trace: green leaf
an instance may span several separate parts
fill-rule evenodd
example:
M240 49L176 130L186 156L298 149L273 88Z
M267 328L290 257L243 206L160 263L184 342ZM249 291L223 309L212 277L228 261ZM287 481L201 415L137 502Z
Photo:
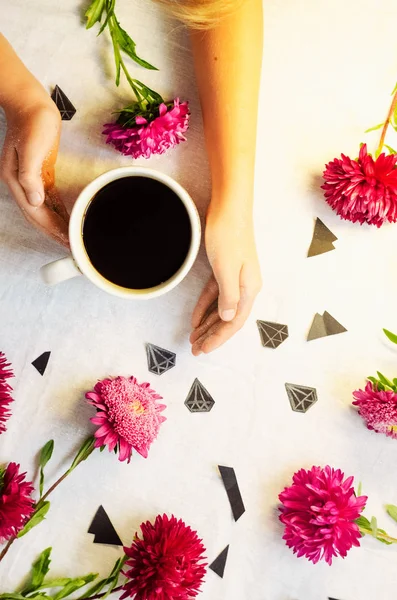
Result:
M378 529L378 536L375 538L379 541L387 545L391 545L394 543L389 541L388 541L380 537L379 534L382 534L387 535L387 533L386 531L382 529Z
M78 597L77 600L82 600L90 597L99 593L105 586L108 582L108 578L99 581L89 588L81 595L83 596Z
M365 517L361 515L360 517L355 520L355 523L360 527L371 530L371 524L369 520Z
M99 593L105 586L110 584L111 588L102 596L102 600L108 596L114 588L117 585L121 569L122 569L128 557L124 556L124 557L118 559L115 564L111 572L108 577L99 581L90 588L84 592L84 594L76 600L83 600L84 598L88 598Z
M120 572L128 558L129 557L125 556L121 558L120 558L117 565L117 561L109 578L110 580L112 577L112 580L106 593L101 600L105 600L107 598L117 585L118 583Z
M136 44L131 38L127 32L122 28L116 18L114 18L114 29L117 42L121 50L123 51L138 64L143 67L150 70L158 70L157 68L138 56L136 53Z
M42 449L40 455L39 463L40 467L40 484L39 488L40 492L40 498L43 494L44 480L44 468L52 457L54 446L54 440L49 440Z
M32 566L31 576L31 580L28 586L23 589L22 594L25 595L39 589L43 582L47 573L49 572L50 558L52 549L53 548L49 547L42 552Z
M392 382L388 379L381 373L378 370L377 374L379 378L379 379L383 385L389 387L390 389L394 389L394 386Z
M392 519L397 522L397 506L390 504L389 504L385 506L387 512Z
M158 104L164 102L162 96L144 84L138 80L134 80L134 81L138 88L150 104L151 103L156 103Z
M373 537L377 538L378 536L378 530L377 521L376 517L372 517L370 523Z
M106 18L99 31L97 35L101 35L104 30L109 23L110 19L114 13L114 9L116 0L106 0L106 14L107 12Z
M50 501L45 502L40 504L40 507L36 509L32 516L21 531L17 534L17 538L20 538L30 531L33 528L39 524L43 521L50 507Z
M372 131L378 130L384 126L384 123L381 123L377 125L370 128L364 131L366 132L363 133L368 133Z
M383 331L389 340L395 344L397 344L397 335L393 333L386 329L383 329Z
M46 466L50 459L51 459L54 447L54 442L53 440L49 440L44 446L41 451L39 461L40 467L44 468Z
M71 581L71 578L54 578L56 579L52 579L44 580L38 589L42 590L45 589L50 589L64 586Z
M116 78L115 80L116 86L119 86L120 81L121 63L121 59L120 50L117 42L116 35L113 29L110 29L111 36L113 47L114 55L116 70Z
M102 15L105 5L106 0L93 0L93 1L88 8L85 13L85 17L87 18L86 29L90 29L94 24L101 21Z
M71 594L75 591L83 587L87 584L92 582L97 578L98 574L92 573L82 577L69 580L67 584L53 597L53 600L61 600Z
M20 594L18 593L4 593L0 594L0 599L3 600L26 600L26 598Z
M396 154L397 152L396 150L395 150L390 146L386 144L383 145L388 149L388 150L390 154Z
M357 497L361 496L362 492L362 483L361 480L358 484L357 491L356 497L357 495Z
M73 461L71 466L68 471L68 473L72 472L79 464L87 459L93 451L94 449L95 437L91 436L84 442Z

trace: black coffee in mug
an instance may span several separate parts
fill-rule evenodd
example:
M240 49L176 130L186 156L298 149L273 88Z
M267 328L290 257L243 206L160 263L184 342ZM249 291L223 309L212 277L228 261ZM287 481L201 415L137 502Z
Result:
M98 191L91 201L86 212L83 225L83 242L89 258L94 268L107 280L122 287L132 289L143 289L152 288L170 279L184 263L190 247L192 235L190 220L186 208L177 194L166 185L154 179L140 176L131 176L114 180Z

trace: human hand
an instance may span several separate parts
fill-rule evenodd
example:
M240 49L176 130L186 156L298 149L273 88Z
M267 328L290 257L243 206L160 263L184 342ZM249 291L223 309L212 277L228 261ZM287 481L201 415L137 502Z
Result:
M61 118L57 108L49 96L43 92L37 94L36 89L30 101L28 92L23 99L23 107L16 102L5 108L7 123L7 131L0 163L0 177L8 186L15 200L30 223L68 248L68 213L59 198L55 186L55 168L61 125Z
M207 219L205 238L208 257L213 270L213 274L204 289L193 313L192 322L193 331L190 337L194 356L215 350L235 334L244 324L249 315L256 296L260 290L262 284L259 264L256 251L252 219L250 214L244 214L234 208L210 209Z

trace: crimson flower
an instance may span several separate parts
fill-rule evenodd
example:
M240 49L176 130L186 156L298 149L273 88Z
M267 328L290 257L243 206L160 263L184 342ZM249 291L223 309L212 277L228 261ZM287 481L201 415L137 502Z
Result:
M373 224L379 227L386 221L394 223L397 219L397 154L391 154L386 156L383 152L375 161L367 151L367 147L364 143L360 150L358 159L354 160L342 154L340 159L336 158L327 164L323 176L325 183L321 186L325 193L326 201L337 214L343 219L355 222Z
M11 415L10 411L9 406L13 399L11 396L12 389L7 380L15 375L10 368L10 363L8 363L6 358L4 354L0 351L0 434L6 431L5 423Z
M103 133L107 136L106 143L111 144L120 152L135 159L142 157L147 158L154 154L163 154L169 149L174 147L186 139L184 135L189 125L189 111L187 102L180 103L179 97L169 104L162 103L148 106L146 111L142 111L137 103L123 110L117 122L105 124Z
M397 393L392 390L382 390L374 383L368 381L364 390L356 390L353 394L354 399L353 405L358 406L359 413L366 423L368 429L373 430L378 433L383 433L390 437L397 439Z
M107 446L110 451L119 451L119 461L130 461L133 448L146 459L151 444L157 436L160 426L167 419L160 414L167 406L157 403L161 398L155 391L151 389L149 383L139 384L135 377L117 377L113 379L106 379L97 383L93 391L86 394L86 398L97 410L97 415L90 420L99 427L95 433L95 447Z
M123 587L124 592L120 600L129 597L135 600L189 600L197 596L205 574L204 553L205 549L197 534L181 520L177 520L174 516L169 517L159 515L153 524L148 521L140 526L142 533L142 539L136 535L131 547L125 547L124 551L129 559L126 564L130 569L124 573L128 580Z
M354 478L350 477L344 480L344 475L339 469L335 470L329 466L322 468L313 466L309 471L302 469L294 474L292 486L286 488L279 496L282 505L280 509L280 520L285 526L283 538L288 546L299 557L304 556L314 563L323 559L331 566L333 557L341 556L345 557L352 546L360 546L359 540L361 536L358 526L355 522L364 508L367 500L366 496L356 497L352 484Z
M26 482L25 477L26 473L19 473L19 465L12 462L5 468L0 468L0 544L15 536L24 526L34 511L34 501L31 497L33 490L32 482Z

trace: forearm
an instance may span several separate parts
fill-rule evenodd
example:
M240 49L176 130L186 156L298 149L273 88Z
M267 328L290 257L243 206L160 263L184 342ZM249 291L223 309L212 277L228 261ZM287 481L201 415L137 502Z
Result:
M45 90L25 66L16 54L11 46L0 32L0 106L6 110L10 107L14 108L23 107L26 100L26 94L29 94L29 103L39 102L45 96Z
M252 206L255 159L258 103L262 54L263 32L262 0L245 0L237 11L223 20L214 29L204 32L196 32L192 34L193 48L196 72L202 108L206 141L212 177L212 208L215 204L236 203L239 208Z

